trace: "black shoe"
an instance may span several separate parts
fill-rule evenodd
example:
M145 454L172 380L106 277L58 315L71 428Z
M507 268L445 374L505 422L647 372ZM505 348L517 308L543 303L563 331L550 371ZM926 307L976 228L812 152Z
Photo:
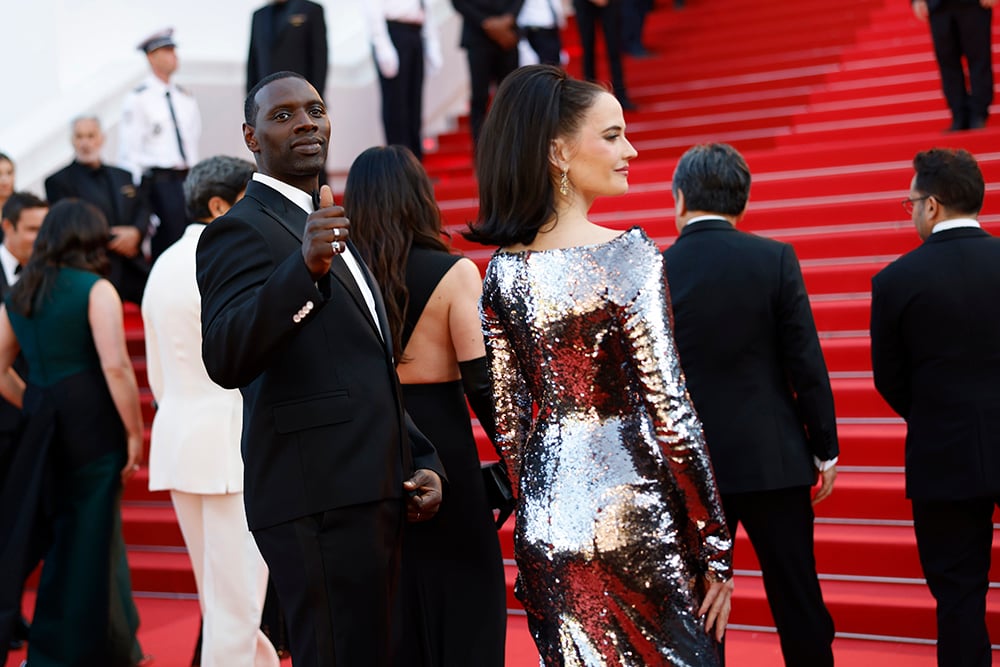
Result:
M19 615L13 622L11 632L9 645L11 650L21 649L28 640L30 631L30 627L24 617Z
M981 129L985 128L986 124L986 116L972 115L969 120L968 129L972 130Z
M675 10L676 9L683 9L685 5L685 0L674 0L673 5Z

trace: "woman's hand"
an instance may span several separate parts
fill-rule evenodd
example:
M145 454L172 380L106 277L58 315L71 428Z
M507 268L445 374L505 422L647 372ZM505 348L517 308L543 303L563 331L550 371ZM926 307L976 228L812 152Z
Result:
M716 640L721 642L724 636L731 608L731 597L734 587L734 583L731 579L725 582L720 582L708 580L709 586L698 614L705 619L705 626L706 632L711 633L714 627Z
M137 436L129 436L127 440L127 461L121 472L122 485L126 484L139 470L143 451L143 438L141 434Z

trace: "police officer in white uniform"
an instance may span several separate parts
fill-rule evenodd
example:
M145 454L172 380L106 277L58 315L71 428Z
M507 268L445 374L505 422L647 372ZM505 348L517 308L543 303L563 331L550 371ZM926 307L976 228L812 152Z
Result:
M187 91L170 81L178 65L172 29L166 29L143 40L137 47L146 54L151 72L138 87L128 94L124 103L119 145L119 161L121 166L131 171L136 184L140 184L158 221L151 243L152 260L182 235L187 223L182 185L190 166L198 162L198 147L201 131L200 113L194 97Z

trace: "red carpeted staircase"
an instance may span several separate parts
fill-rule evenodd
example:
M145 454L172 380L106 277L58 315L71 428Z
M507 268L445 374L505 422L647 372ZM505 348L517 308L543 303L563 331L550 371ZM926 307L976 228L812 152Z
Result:
M741 228L792 243L800 257L834 387L842 447L839 476L833 496L817 507L816 552L825 597L841 637L897 638L927 642L935 638L933 602L922 579L903 482L903 423L878 396L872 385L868 333L870 277L885 264L920 242L899 202L908 194L913 154L931 146L965 147L979 158L990 192L981 218L989 230L1000 233L1000 210L992 203L1000 171L1000 129L944 135L951 118L942 99L927 26L914 19L907 3L896 0L848 0L834 6L816 1L692 0L682 12L661 8L649 16L646 43L659 57L626 61L630 94L641 110L626 115L628 135L640 154L632 164L629 195L597 201L591 219L620 229L639 224L664 247L676 238L669 181L677 159L690 145L708 141L730 142L743 152L754 174L750 208ZM440 140L441 152L426 159L428 170L438 178L438 197L453 232L476 215L476 191L470 168L468 135L462 132ZM753 551L741 529L736 548L737 585L732 620L736 627L773 627ZM1000 593L991 588L987 618L994 637L1000 637ZM454 243L484 267L490 251L465 243L456 233ZM505 556L512 553L510 524L501 532ZM493 457L488 443L481 439L481 456ZM570 72L579 74L578 63L570 62Z
M647 20L646 43L658 56L625 60L629 92L641 110L627 115L628 135L640 153L632 165L630 194L596 203L592 219L621 230L639 224L664 247L676 237L669 181L678 156L691 145L708 141L728 141L743 152L754 174L750 208L741 228L793 243L802 263L835 392L841 439L840 473L833 496L817 507L816 550L825 595L841 637L899 638L928 643L935 637L933 602L922 580L903 485L903 424L877 395L872 385L867 332L870 276L889 261L919 244L899 201L907 195L914 152L934 146L965 147L978 156L986 178L988 195L981 219L990 231L1000 234L1000 208L993 202L1000 178L1000 126L976 132L943 134L951 119L942 100L927 27L916 21L902 0L847 0L834 4L813 0L689 0L684 10L672 10L670 1L662 0ZM145 469L126 489L123 516L135 591L146 594L193 595L196 588L167 494L147 492ZM440 137L438 150L425 158L450 230L457 232L477 214L468 129L463 121L454 133ZM731 622L746 630L772 627L756 561L742 532L736 546L737 585ZM140 317L130 310L127 326L141 384L145 386ZM1000 593L991 587L987 620L995 638L1000 638ZM491 250L469 245L455 233L454 244L484 267ZM565 33L571 73L579 74L579 49L572 28ZM500 533L505 558L512 558L510 521ZM496 457L480 432L480 454L486 461ZM509 606L516 615L520 605L509 595ZM152 415L146 390L145 411L148 423ZM514 566L508 561L508 582L513 582ZM775 664L773 657L752 664Z

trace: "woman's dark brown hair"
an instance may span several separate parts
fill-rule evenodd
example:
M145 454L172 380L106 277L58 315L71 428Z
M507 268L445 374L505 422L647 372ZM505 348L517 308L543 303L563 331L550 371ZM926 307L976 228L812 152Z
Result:
M560 68L549 65L524 66L505 77L499 88L483 126L477 147L476 164L479 192L479 217L464 234L467 239L487 245L506 246L516 243L529 244L543 225L555 215L555 198L552 175L554 168L549 161L551 142L559 137L571 137L578 131L586 114L605 89L596 84L571 78Z
M69 198L60 201L51 207L44 219L34 244L32 254L18 281L11 290L11 308L26 317L31 317L48 296L55 283L60 268L69 267L104 275L108 273L109 265L106 253L106 247L109 240L109 229L104 215L92 204L77 199Z
M347 178L343 198L343 205L351 223L351 237L381 287L386 306L397 363L403 361L402 336L409 293L406 284L406 268L410 249L415 246L448 252L449 248L442 238L442 224L440 211L435 199L431 182L423 167L410 150L404 146L371 147L358 156L350 168Z

